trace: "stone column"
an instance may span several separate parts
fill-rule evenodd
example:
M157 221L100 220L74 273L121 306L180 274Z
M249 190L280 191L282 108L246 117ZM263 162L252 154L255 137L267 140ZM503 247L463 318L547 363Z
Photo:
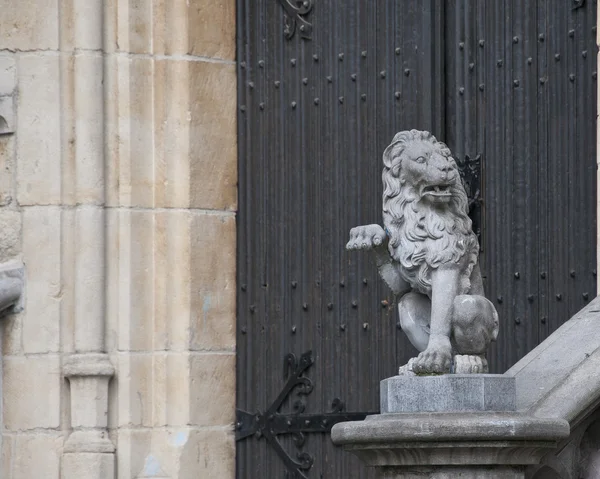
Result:
M114 444L109 440L107 429L108 399L108 385L114 369L105 350L105 305L106 301L105 260L105 139L104 128L105 80L104 35L105 2L101 0L69 0L63 2L60 10L61 98L65 134L62 147L65 162L74 165L63 178L61 195L63 204L72 205L71 209L63 211L63 219L71 235L70 253L74 259L73 274L73 328L70 346L65 347L65 351L74 353L63 360L63 376L69 380L70 390L71 431L63 450L61 477L65 479L94 478L111 479L115 473Z
M492 477L496 479L523 479L526 465L539 463L543 455L556 446L557 441L569 435L569 424L561 419L541 419L515 411L516 398L513 378L497 375L446 375L427 377L406 377L400 376L382 381L381 414L369 417L363 421L337 424L332 430L332 440L357 456L369 466L376 468L380 479L475 479Z

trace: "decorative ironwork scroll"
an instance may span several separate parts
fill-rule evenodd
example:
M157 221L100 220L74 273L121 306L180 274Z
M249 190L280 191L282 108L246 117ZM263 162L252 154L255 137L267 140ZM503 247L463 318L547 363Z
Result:
M309 453L300 451L305 442L305 433L328 433L334 425L340 422L362 420L368 415L379 412L344 412L344 403L338 398L333 399L331 412L322 414L303 414L305 407L304 397L308 396L313 390L312 380L303 375L314 362L311 350L302 354L298 360L293 353L286 355L284 366L286 372L287 380L278 396L265 412L259 412L253 414L240 410L236 410L237 419L236 424L236 441L242 440L254 435L258 439L264 437L286 466L290 479L308 479L306 473L313 467L314 459ZM277 436L290 433L293 437L295 446L299 449L295 459L284 449L279 441ZM290 398L293 392L296 397L293 403L293 413L281 414L279 410L286 399Z
M477 236L480 244L480 248L483 249L481 221L482 216L481 211L481 206L483 202L482 195L482 170L481 155L477 154L474 158L467 155L463 158L456 158L457 166L459 170L468 199L469 215L473 223L473 230Z
M310 13L313 7L313 0L279 0L285 11L284 28L284 35L288 40L294 37L297 28L298 28L300 36L305 39L312 39L312 24L307 21L304 17Z

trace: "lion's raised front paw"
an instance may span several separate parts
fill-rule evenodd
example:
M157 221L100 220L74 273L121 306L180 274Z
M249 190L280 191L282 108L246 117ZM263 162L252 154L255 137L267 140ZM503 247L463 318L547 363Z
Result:
M412 366L414 372L419 375L430 374L442 374L447 373L450 371L452 355L451 347L449 342L440 342L431 344L430 340L430 344L425 351L421 352L415 360Z
M382 245L386 239L387 236L383 228L379 225L375 224L358 226L350 230L350 239L345 248L349 250L366 249L371 249L374 247Z

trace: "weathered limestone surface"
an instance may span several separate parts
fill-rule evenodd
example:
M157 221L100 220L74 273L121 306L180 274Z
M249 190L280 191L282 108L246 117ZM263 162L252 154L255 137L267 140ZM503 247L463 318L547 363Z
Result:
M4 432L17 433L21 431L29 431L41 428L56 431L60 430L61 392L62 383L61 379L60 356L53 354L35 356L9 356L3 358L3 422ZM43 402L35 391L43 392Z
M50 53L37 52L17 55L18 114L16 140L18 153L17 162L17 199L19 206L42 206L60 204L61 186L60 99L60 80L59 57Z
M127 471L123 477L154 477L161 478L184 477L220 478L234 477L235 446L228 427L199 428L189 427L171 427L164 429L123 429L120 433L119 446L117 450L117 467L119 471Z
M236 155L234 35L234 2L191 1L160 4L152 10L144 5L131 3L128 18L117 16L108 71L109 120L106 126L108 155L107 184L107 279L107 344L120 378L111 388L109 427L116 442L119 477L182 477L196 470L201 477L234 477L234 443L231 425L234 420L235 382L235 263ZM202 38L203 30L191 16L193 12L212 12L211 26L225 25L218 29L218 49ZM153 22L153 37L148 29L138 26ZM120 50L127 50L135 54L124 56Z
M0 263L14 259L26 265L24 309L1 320L3 366L0 476L4 479L138 478L234 477L235 327L235 211L237 207L235 0L186 0L143 2L135 0L10 0L0 10L0 97L14 99L14 134L0 136Z
M4 4L0 16L0 31L2 31L2 48L12 51L43 50L58 50L58 32L59 28L58 13L59 0L22 0Z
M61 453L62 453L63 438L62 434L55 432L49 432L41 434L39 433L21 434L14 436L8 438L13 439L12 450L12 454L6 467L9 473L6 477L9 478L15 477L22 478L59 477Z
M27 269L27 277L25 309L20 318L22 322L21 337L17 339L23 353L57 353L60 348L60 327L61 305L59 300L61 293L61 211L59 207L53 206L27 207L22 211L23 225L23 256Z
M516 412L464 412L457 410L441 412L384 414L368 417L363 421L340 423L332 428L332 439L334 443L357 455L368 466L375 467L380 477L402 479L417 477L447 479L490 477L524 478L525 466L539 462L544 453L555 448L558 441L569 436L569 427L566 420L539 418Z

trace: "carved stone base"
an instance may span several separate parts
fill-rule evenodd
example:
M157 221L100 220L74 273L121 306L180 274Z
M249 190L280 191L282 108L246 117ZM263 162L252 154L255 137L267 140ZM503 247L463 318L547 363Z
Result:
M66 479L78 478L85 479L105 479L115 477L115 458L114 454L92 453L65 453L62 457L61 478Z
M396 467L382 468L377 478L381 479L473 479L491 478L498 479L524 479L523 467L504 467L483 466L471 469L467 472L461 467L434 468L424 467L415 468L413 467L408 468Z
M566 421L558 419L542 419L515 412L472 412L468 413L422 413L384 414L367 417L364 421L339 423L333 427L331 435L333 442L358 456L368 466L375 467L380 478L393 479L433 478L438 479L522 478L527 465L539 463L544 454L556 447L557 441L568 436L570 427Z
M110 479L115 477L115 447L108 437L107 426L108 398L108 384L114 373L114 369L107 355L102 353L85 353L70 356L65 359L63 366L63 374L69 380L71 392L71 423L72 431L64 445L62 460L61 477L65 479L79 478L94 479Z
M482 478L523 479L526 466L539 463L544 454L556 447L557 442L569 436L569 424L566 420L551 418L539 418L516 411L516 388L514 378L503 375L473 374L462 375L451 374L431 376L397 376L381 381L381 414L369 416L363 421L337 423L331 430L332 441L358 456L367 466L375 467L381 479L415 479L419 478L452 479L478 479Z

